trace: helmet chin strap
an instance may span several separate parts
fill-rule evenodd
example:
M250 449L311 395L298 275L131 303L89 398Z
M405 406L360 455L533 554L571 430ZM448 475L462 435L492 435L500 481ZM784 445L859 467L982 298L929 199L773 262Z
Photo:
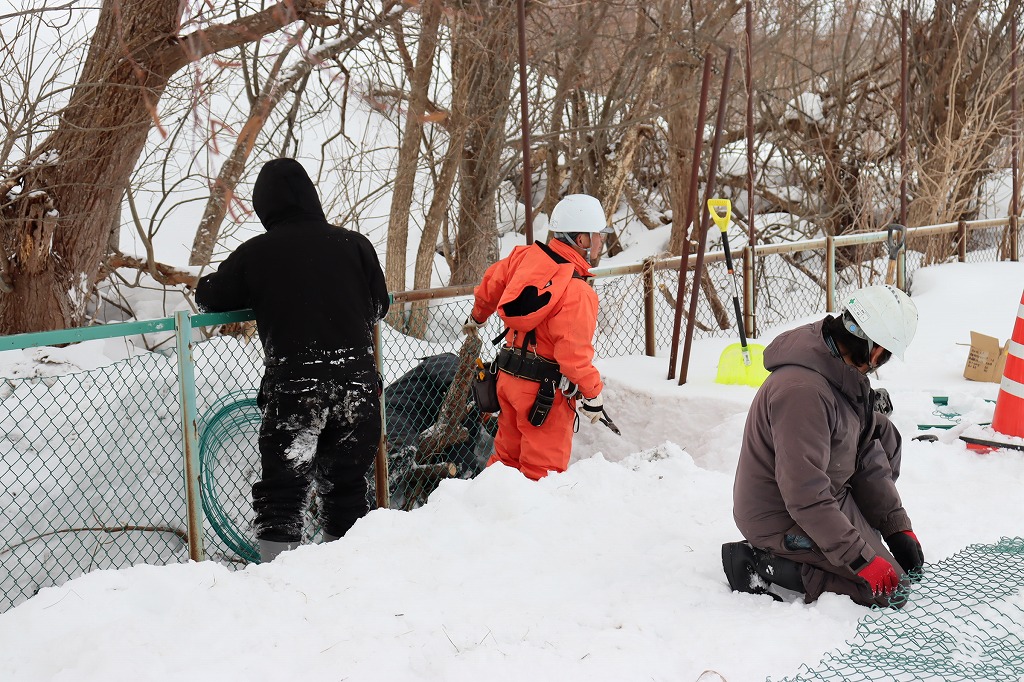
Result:
M878 369L881 365L876 364L873 358L875 348L879 347L876 343L871 340L863 331L858 323L848 311L844 311L842 317L842 321L845 328L853 335L867 342L868 372L872 372Z

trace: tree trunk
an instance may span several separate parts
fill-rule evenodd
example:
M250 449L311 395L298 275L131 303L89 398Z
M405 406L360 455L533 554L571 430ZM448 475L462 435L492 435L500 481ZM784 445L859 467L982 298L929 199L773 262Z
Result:
M404 130L399 152L388 226L385 264L385 277L390 291L403 291L406 287L407 254L410 210L420 154L420 145L423 120L428 100L428 89L433 73L434 55L436 50L441 11L438 0L429 0L421 4L422 24L415 65L410 76L410 89L409 104L406 112ZM387 322L400 331L405 331L404 306L393 306L389 312Z
M414 289L426 289L430 286L437 241L440 229L449 207L449 198L459 166L462 143L461 123L453 122L453 136L443 162L434 190L417 253L414 277ZM425 338L428 319L429 301L414 301L411 305L408 334L417 338Z
M696 142L695 131L697 111L695 98L687 97L681 99L670 107L666 115L668 140L669 199L673 217L668 247L669 252L673 255L682 255L684 242L688 237L690 226L684 223L691 200L690 191L690 179ZM685 65L676 63L669 68L669 93L700 93L695 70Z
M157 108L170 76L184 66L207 55L255 40L319 9L320 1L291 0L270 6L266 10L224 25L213 25L194 35L178 36L184 4L159 0L139 0L131 3L109 0L103 3L82 72L68 105L60 112L55 131L29 154L16 172L22 191L0 211L0 243L11 256L9 272L14 291L0 296L0 333L32 332L82 324L87 300L107 255L110 230L131 175L153 125L160 125Z
M22 176L23 196L46 197L46 201L22 200L5 209L0 224L3 241L13 255L10 272L15 291L0 298L0 333L49 330L81 322L87 296L107 252L108 236L126 185L156 117L156 105L167 83L168 74L159 60L159 46L173 39L180 15L180 5L159 0L149 0L122 7L118 2L104 2L79 83L62 115L58 129L32 153ZM38 210L43 206L51 207L44 213Z
M455 88L466 87L462 82L468 83L473 95L469 100L464 114L467 124L460 174L460 204L451 285L478 283L489 264L497 259L496 193L499 183L500 158L505 142L505 128L511 100L511 84L515 69L516 41L514 0L475 0L465 3L466 9L459 13L453 33L453 78Z

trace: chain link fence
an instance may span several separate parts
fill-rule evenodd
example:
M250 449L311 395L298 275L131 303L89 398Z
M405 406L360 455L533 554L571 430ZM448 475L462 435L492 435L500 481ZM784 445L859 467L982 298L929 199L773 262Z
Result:
M194 369L194 385L185 388L175 353L148 353L93 370L73 373L47 347L89 338L111 338L174 333L173 319L0 338L0 350L33 349L22 370L0 381L0 613L30 597L41 587L58 584L92 569L187 561L189 515L183 466L183 399L192 401L196 417L198 480L206 557L237 568L258 559L250 504L251 488L259 474L257 393L264 365L260 344L244 327L232 337L194 333L188 357ZM495 425L467 402L466 438L435 453L418 452L420 435L434 425L453 380L463 336L460 330L472 307L472 296L466 293L419 302L395 298L411 320L417 307L428 311L415 336L382 325L380 349L386 416L388 479L392 508L408 509L423 504L442 479L477 475L491 453ZM855 244L815 242L757 249L751 261L756 304L748 313L748 326L763 329L825 311L830 301L859 286L884 281L887 259L881 235L858 236ZM678 258L651 260L642 265L599 270L594 285L601 302L594 343L597 358L668 352L671 344L679 284ZM1005 254L1006 224L952 225L911 231L902 277L907 282L922 264L952 260L996 260ZM696 339L736 335L730 278L720 253L708 253L692 332ZM489 341L503 330L494 315L481 329L483 361L488 362L497 351ZM239 324L243 313L193 317L198 325ZM308 512L304 541L318 540L315 497ZM683 311L689 308L694 283L691 257L683 297ZM923 239L944 245L929 257Z
M59 376L33 375L6 379L0 387L0 417L2 465L0 486L0 611L8 609L46 586L59 584L88 570L125 567L141 563L160 564L188 560L181 462L182 445L180 407L174 357L151 353L86 372Z
M997 543L972 545L940 562L926 565L926 580L913 587L913 600L901 592L896 596L906 604L903 609L875 608L860 620L854 640L848 642L843 651L828 652L815 667L802 666L800 673L782 682L869 682L875 680L914 682L919 680L1019 682L1024 672L1024 638L1021 633L1024 616L1020 595L1024 587L1024 537L1003 538Z

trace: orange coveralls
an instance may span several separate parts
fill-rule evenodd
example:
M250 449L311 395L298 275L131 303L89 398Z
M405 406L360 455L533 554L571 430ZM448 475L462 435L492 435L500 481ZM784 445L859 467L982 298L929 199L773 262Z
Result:
M515 468L531 479L538 480L551 471L562 472L568 467L575 419L575 400L569 401L559 390L546 420L540 427L532 426L528 417L541 384L500 371L496 385L500 408L494 454L487 465L498 461ZM598 311L598 297L585 280L573 277L560 298L546 304L551 311L534 329L536 344L530 348L540 356L557 363L562 374L578 386L582 394L590 399L604 390L600 374L593 364L593 343ZM475 290L474 319L483 323L496 309L512 273L520 277L531 269L545 273L552 260L538 244L518 247L508 257L492 264ZM570 263L581 277L590 276L589 265L574 249L559 241L553 241L546 246ZM510 330L506 336L506 345L522 347L524 334ZM537 282L537 287L543 291L546 282Z

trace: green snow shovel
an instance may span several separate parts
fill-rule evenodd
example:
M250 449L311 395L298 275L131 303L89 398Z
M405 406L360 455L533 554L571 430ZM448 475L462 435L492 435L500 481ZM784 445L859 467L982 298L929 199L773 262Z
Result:
M756 344L748 345L744 328L738 294L737 276L733 266L727 232L731 216L731 202L727 199L708 199L708 208L712 218L721 231L723 247L727 269L730 276L732 300L740 339L740 343L728 346L722 353L720 357L716 382L726 384L743 384L756 387L761 385L768 376L763 364L763 356L764 346Z

